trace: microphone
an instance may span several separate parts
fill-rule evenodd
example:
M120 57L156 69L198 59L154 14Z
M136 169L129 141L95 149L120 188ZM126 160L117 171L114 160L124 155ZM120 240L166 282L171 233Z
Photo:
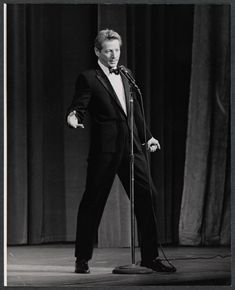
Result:
M129 81L131 81L135 86L135 80L130 74L125 66L121 65L119 66L118 67L119 71L125 75Z
M125 67L124 65L120 65L119 67L118 65L119 70L124 72L127 73L128 73L128 71Z

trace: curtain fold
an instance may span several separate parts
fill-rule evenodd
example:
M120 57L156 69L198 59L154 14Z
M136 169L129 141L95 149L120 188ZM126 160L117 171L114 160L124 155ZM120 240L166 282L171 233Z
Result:
M180 243L188 245L207 245L230 244L230 227L229 223L230 215L229 203L230 195L229 185L230 181L229 172L230 164L229 133L230 117L229 119L230 90L230 7L218 5L207 6L199 6L195 7L194 28L193 53L190 97L188 117L188 128L186 157L184 181L184 186L179 229L180 233Z
M27 37L25 28L26 26L26 11L25 6L18 7L12 6L8 8L13 18L8 18L7 27L12 33L7 35L7 43L8 47L18 47L10 55L7 60L8 73L7 76L8 83L15 84L7 87L8 96L16 95L16 98L7 98L8 117L8 121L7 125L8 129L7 133L8 151L7 161L8 165L8 169L7 174L8 178L7 182L8 194L8 209L7 213L8 227L8 241L14 240L18 243L27 243L28 227L28 173L28 165L26 161L28 157L27 134L28 136L27 127L27 90L26 49Z
M44 15L43 6L40 5L36 7L25 5L27 26L25 26L25 31L27 34L27 51L26 49L27 61L25 68L27 71L27 110L28 116L27 125L28 139L27 137L28 151L28 155L25 161L28 165L28 193L28 217L27 221L29 229L28 232L28 243L37 243L43 241L44 213L44 150L43 146L44 142L44 126L43 113L45 104L44 103L44 69L45 69L43 60L44 40ZM37 37L38 32L42 37ZM13 95L12 98L17 97Z

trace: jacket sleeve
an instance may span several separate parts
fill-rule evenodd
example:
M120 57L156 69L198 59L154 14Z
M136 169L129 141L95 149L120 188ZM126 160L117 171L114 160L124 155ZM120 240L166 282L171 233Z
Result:
M80 74L77 79L75 89L75 93L71 104L69 108L68 107L67 116L70 112L75 111L76 111L76 115L79 124L82 124L86 113L88 108L89 103L92 95L90 86L89 85L86 77L82 74Z

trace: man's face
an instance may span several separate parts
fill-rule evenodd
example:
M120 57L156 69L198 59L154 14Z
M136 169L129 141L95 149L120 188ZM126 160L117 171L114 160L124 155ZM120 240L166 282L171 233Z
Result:
M95 47L95 52L99 59L102 64L107 67L111 67L115 68L117 66L120 56L120 45L118 40L116 39L112 39L114 40L105 40L102 44L102 48L103 49L99 50L96 48Z

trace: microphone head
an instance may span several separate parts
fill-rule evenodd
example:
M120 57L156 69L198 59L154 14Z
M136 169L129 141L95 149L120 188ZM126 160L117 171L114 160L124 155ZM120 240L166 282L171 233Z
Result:
M120 71L123 71L127 73L128 72L126 68L124 67L126 66L121 65L118 67Z

